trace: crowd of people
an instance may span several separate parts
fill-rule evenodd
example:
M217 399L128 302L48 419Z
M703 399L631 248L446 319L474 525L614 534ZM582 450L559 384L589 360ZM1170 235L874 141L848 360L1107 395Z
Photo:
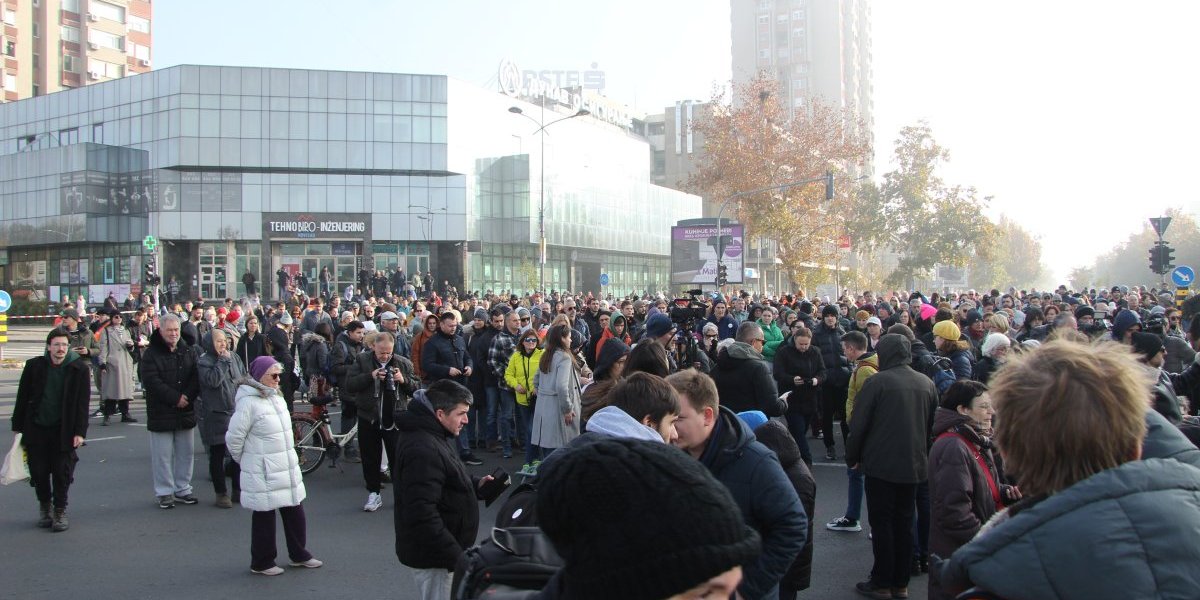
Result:
M863 531L864 498L874 562L866 579L850 586L867 598L907 598L910 578L928 573L930 598L952 598L971 589L1003 598L1092 598L1120 588L1127 597L1189 597L1197 589L1195 528L1200 522L1200 427L1187 401L1200 392L1200 317L1185 321L1172 296L1141 288L940 294L849 292L837 298L711 294L698 303L656 295L617 298L561 292L529 295L416 291L380 273L357 288L310 297L280 281L282 300L133 306L131 319L109 307L86 320L70 305L47 339L47 354L26 364L12 426L23 433L40 508L38 526L66 530L66 498L76 449L86 436L92 385L98 388L103 425L119 411L125 421L135 385L145 394L156 500L162 509L199 502L191 485L192 429L199 427L213 477L215 505L254 510L251 570L275 576L274 511L283 519L291 566L319 567L304 543L303 489L289 419L296 405L329 386L341 405L340 431L358 425L358 440L346 456L362 466L368 513L383 507L382 486L392 480L398 559L416 570L423 598L449 598L450 572L479 533L479 500L491 477L473 478L465 467L521 454L521 475L537 482L536 521L566 563L537 598L792 598L811 585L816 487L809 439L821 441L825 460L845 462L848 503L824 527L849 534Z

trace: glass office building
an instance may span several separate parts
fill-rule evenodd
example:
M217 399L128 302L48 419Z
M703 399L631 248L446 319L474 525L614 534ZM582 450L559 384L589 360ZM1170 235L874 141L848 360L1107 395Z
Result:
M153 254L164 279L176 278L186 295L210 299L243 295L242 274L252 272L268 298L275 296L275 271L305 272L315 293L318 271L327 266L338 290L355 281L357 270L403 268L408 274L429 272L461 289L527 291L538 285L538 207L545 206L547 250L546 287L600 290L600 274L606 274L612 293L667 289L670 224L700 215L700 198L650 184L648 144L620 127L584 116L546 128L544 146L537 124L507 109L515 104L544 123L564 115L520 101L441 76L184 65L0 106L0 237L2 280L4 288L37 298L85 294L93 302L139 290L142 262ZM140 245L147 234L160 240L152 254Z

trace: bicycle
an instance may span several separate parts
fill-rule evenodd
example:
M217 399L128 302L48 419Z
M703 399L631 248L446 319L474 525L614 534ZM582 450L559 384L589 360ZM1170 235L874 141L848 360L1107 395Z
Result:
M319 402L314 398L309 399L312 408L309 413L295 412L291 416L296 451L298 456L301 472L306 475L316 470L328 455L331 460L330 468L336 467L338 458L343 454L344 450L357 436L358 428L357 421L348 432L341 434L332 434L331 421L326 406L333 400L331 396L326 402Z

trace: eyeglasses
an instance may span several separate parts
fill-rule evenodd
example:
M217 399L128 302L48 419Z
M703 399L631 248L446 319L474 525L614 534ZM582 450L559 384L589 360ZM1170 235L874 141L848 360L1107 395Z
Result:
M765 344L765 339L763 338L757 338L752 340L753 343L756 343Z
M705 334L704 337L707 338L716 338L719 336L716 334Z
M277 373L271 373L267 376L274 380L279 380L281 377L281 373L275 372Z
M538 340L534 338L528 338L521 341L526 344L531 343L535 344L539 341Z
M519 318L521 322L526 322L526 323L530 322L530 318L528 317Z

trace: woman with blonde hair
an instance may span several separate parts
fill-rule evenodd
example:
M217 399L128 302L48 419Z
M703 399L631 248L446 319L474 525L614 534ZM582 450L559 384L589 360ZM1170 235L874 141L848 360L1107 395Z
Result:
M1200 545L1195 542L1200 527L1200 470L1178 453L1168 458L1149 458L1146 454L1167 456L1157 414L1148 414L1151 375L1123 345L1109 343L1090 345L1054 339L1031 352L1016 356L994 379L990 391L996 415L995 440L1007 472L1014 474L1024 499L998 513L969 543L957 550L938 572L943 592L951 596L971 587L1002 598L1193 598L1200 587ZM1157 437L1154 444L1144 442L1148 435Z

